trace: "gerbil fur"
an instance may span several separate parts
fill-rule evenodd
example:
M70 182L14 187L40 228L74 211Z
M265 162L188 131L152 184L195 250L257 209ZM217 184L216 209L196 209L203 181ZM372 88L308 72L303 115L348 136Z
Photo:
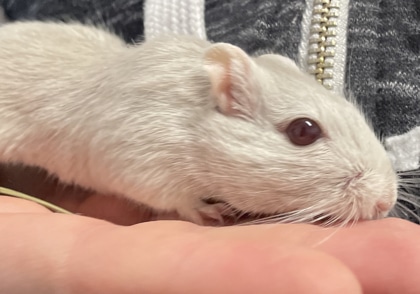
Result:
M272 54L251 58L237 46L221 43L214 44L189 37L165 37L136 45L127 45L118 37L101 29L77 24L33 22L9 23L0 28L0 161L22 163L41 167L68 183L74 183L101 193L120 195L162 211L175 211L187 219L201 224L207 218L220 220L225 215L243 213L259 216L288 214L291 220L311 221L320 218L342 220L372 219L385 216L397 199L397 178L384 149L360 112L354 105L328 91L303 72L288 58ZM325 136L309 146L295 146L279 128L300 117L310 118L318 122Z

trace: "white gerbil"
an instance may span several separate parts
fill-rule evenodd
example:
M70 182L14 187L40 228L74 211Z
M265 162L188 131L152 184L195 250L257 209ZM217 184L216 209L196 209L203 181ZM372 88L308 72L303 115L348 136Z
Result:
M253 58L237 47L223 43L211 43L187 37L166 37L135 46L129 46L112 34L96 28L75 24L31 22L19 22L4 25L0 30L0 162L18 162L42 167L65 182L78 184L105 194L120 195L162 211L175 211L187 219L201 224L208 218L218 220L244 214L250 217L273 216L287 212L290 221L345 221L384 217L395 203L397 196L397 177L384 149L357 108L343 98L335 96L299 70L291 60L281 56L268 54Z

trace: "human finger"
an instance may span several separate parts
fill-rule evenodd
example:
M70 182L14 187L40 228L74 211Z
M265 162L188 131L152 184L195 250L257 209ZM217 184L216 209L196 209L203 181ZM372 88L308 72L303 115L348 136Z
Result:
M361 293L360 286L350 270L336 259L322 252L297 246L283 246L282 242L268 243L263 239L256 242L250 238L249 243L207 233L218 228L205 228L181 222L151 222L129 227L123 227L88 218L49 214L27 216L7 214L0 216L0 229L2 233L2 242L0 246L0 280L6 281L0 285L1 293L21 293L27 291L34 293L190 293L268 293L323 293Z
M245 234L250 229L246 227L228 228L223 228L217 232L238 240L263 239L267 242L280 242L287 243L291 246L305 246L322 251L335 257L340 260L352 270L362 285L364 293L375 294L415 294L420 293L420 285L418 281L418 271L420 264L420 226L401 219L388 218L380 220L361 222L351 227L335 228L309 227L303 224L289 225L283 226L280 231L277 225L266 225L252 231L252 234Z

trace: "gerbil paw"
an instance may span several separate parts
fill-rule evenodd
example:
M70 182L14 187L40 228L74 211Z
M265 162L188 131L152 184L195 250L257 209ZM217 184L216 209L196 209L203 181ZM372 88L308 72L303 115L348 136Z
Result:
M230 210L226 205L225 203L216 203L214 204L209 204L199 208L198 210L200 215L201 215L202 219L204 219L207 224L208 221L212 225L221 226L225 225L225 220L224 215L228 215Z
M215 203L211 204L205 203L207 204L197 206L193 209L183 210L178 210L178 214L187 220L192 222L198 225L209 226L223 226L227 224L226 221L232 213L232 210L228 207L226 203Z

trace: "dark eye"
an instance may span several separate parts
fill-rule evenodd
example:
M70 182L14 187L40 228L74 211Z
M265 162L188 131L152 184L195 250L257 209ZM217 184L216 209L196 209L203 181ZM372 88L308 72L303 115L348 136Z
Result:
M316 122L308 118L300 118L291 122L287 127L286 132L291 142L296 145L303 146L309 145L313 143L322 136L322 131Z

